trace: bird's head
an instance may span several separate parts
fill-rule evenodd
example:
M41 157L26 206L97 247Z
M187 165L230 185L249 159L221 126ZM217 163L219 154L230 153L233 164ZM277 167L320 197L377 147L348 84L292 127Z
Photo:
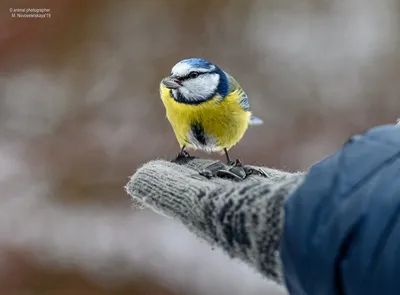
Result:
M172 68L170 76L162 81L165 86L170 89L174 99L180 102L190 104L197 104L209 100L217 94L223 97L226 96L229 88L227 76L219 67L204 59L198 58L191 58L180 61Z

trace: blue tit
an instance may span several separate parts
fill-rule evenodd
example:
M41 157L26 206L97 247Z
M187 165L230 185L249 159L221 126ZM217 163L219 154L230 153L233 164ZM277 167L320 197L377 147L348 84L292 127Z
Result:
M249 125L262 125L262 120L252 115L246 94L235 79L216 65L202 58L191 58L180 61L172 68L170 76L162 80L160 84L160 96L166 110L166 115L172 127L181 149L178 156L189 156L184 148L198 149L208 152L225 152L228 164L233 164L227 151L240 141Z

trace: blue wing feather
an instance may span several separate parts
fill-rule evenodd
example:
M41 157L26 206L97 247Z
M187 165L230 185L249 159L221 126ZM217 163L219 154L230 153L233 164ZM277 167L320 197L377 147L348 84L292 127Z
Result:
M250 108L247 95L245 94L247 93L243 93L243 94L239 102L243 109L247 111L251 110L250 109Z

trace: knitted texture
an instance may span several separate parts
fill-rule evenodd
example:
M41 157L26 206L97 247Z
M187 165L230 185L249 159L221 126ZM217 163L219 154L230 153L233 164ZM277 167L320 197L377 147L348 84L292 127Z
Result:
M159 213L179 220L190 230L213 245L221 247L229 256L241 259L257 269L264 275L278 283L283 285L283 277L279 253L283 224L284 204L289 195L303 183L306 173L290 173L268 168L262 168L268 177L251 175L241 182L235 182L231 180L219 178L206 179L197 173L215 161L197 158L191 158L181 165L162 160L153 161L146 164L137 171L126 186L126 190L135 201Z

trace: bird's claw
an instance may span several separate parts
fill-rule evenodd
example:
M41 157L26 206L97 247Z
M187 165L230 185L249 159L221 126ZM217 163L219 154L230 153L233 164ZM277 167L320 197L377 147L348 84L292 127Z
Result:
M175 162L175 163L191 157L189 153L187 151L183 150L184 151L180 151L177 155L171 162Z
M237 167L242 167L243 165L239 159L234 160L236 161L231 161L227 162L227 165Z

